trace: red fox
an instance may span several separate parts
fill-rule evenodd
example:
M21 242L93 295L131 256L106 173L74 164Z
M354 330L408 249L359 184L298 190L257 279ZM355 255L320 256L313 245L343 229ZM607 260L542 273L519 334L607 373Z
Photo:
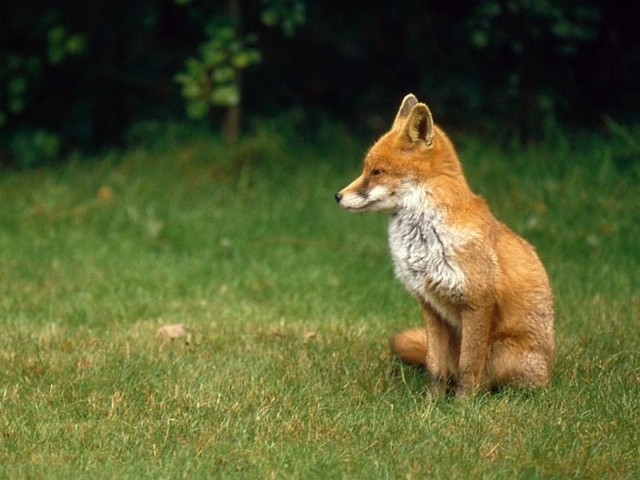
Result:
M397 334L391 339L391 349L403 362L425 366L429 375L428 392L434 397L450 389L457 398L468 397L480 389L493 390L506 385L541 387L548 383L554 351L553 295L546 272L533 247L494 218L483 198L473 193L468 185L452 142L434 122L429 108L410 93L403 100L391 129L376 142L365 156L363 173L334 197L342 207L352 212L385 211L391 213L388 231L390 249L396 276L420 304L426 328L413 328Z

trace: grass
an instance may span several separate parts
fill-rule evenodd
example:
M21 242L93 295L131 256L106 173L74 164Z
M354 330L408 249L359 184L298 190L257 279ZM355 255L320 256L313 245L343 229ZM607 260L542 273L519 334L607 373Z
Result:
M63 167L1 174L0 198L0 478L637 478L640 474L640 224L638 163L616 164L616 138L557 139L544 146L504 151L473 138L457 139L470 183L487 198L496 215L535 244L549 271L556 294L557 358L551 385L546 391L507 390L460 404L446 398L433 403L424 400L424 373L398 364L388 353L387 340L392 331L420 323L418 308L393 277L386 242L386 218L376 214L356 216L338 209L331 195L358 173L364 147L338 127L326 126L307 142L274 124L265 126L235 149L224 148L215 138L171 129L156 134L161 140L89 160L78 158ZM190 335L167 343L155 338L159 326L186 323Z

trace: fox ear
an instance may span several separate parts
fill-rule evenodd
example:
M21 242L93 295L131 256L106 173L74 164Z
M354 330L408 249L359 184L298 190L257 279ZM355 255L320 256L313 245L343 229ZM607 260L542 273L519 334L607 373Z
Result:
M402 139L411 145L417 142L424 142L428 148L432 145L435 133L432 115L428 107L424 103L419 103L412 108L402 130Z
M418 104L418 100L414 95L410 93L404 97L393 124L392 130L400 128L404 123L404 121L407 117L411 111L414 106Z

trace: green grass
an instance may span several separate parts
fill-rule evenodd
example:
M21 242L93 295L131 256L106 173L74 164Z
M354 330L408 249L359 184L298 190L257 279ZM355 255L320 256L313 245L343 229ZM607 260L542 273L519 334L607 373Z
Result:
M496 215L535 244L550 273L556 296L557 359L550 388L543 391L506 390L461 404L446 398L433 403L424 400L424 373L398 364L388 353L387 340L392 332L420 322L418 308L393 277L386 241L386 219L381 215L352 215L336 207L332 194L357 175L364 147L339 128L327 126L306 142L273 126L263 128L233 150L204 135L160 131L164 140L51 169L1 174L0 191L0 478L637 478L640 474L640 173L638 163L616 164L616 139L557 139L545 146L507 152L469 137L457 142L471 185L487 198ZM190 336L165 344L154 337L159 326L182 322L190 328Z

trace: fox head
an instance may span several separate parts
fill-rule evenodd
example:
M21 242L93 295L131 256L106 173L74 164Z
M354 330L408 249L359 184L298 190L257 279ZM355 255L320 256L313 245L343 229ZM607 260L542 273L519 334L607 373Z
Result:
M356 212L373 211L397 211L414 198L416 191L425 190L430 179L444 173L448 175L461 175L461 168L452 145L444 133L434 124L431 112L424 103L419 103L414 94L409 94L402 101L391 130L385 134L374 144L365 157L363 170L360 176L334 196L336 200L344 209Z

